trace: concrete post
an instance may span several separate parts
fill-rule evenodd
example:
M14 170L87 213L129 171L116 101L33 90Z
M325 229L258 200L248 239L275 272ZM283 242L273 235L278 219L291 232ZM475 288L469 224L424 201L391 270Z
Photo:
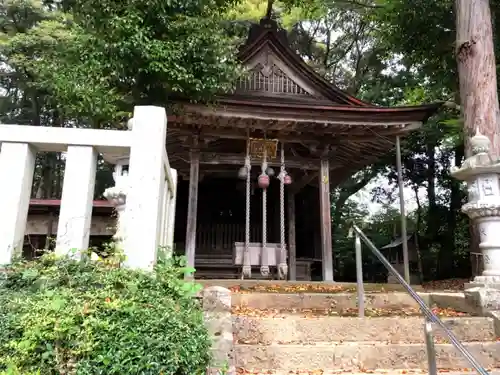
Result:
M165 109L160 107L150 106L137 106L134 111L132 126L133 141L132 141L129 165L129 188L125 211L125 216L127 232L124 242L125 257L125 266L151 270L156 262L161 222L161 204L165 180L164 161L165 144L167 128L167 121Z
M0 159L0 179L2 183L0 198L0 265L5 264L9 264L14 256L21 253L23 245L34 172L36 153L28 143L9 143L5 142L1 144Z
M89 245L90 232L95 184L97 160L97 152L92 146L69 146L66 156L66 165L64 178L60 212L58 224L56 244L56 254L63 255L70 254L74 251L73 257L79 258L82 250L87 250Z

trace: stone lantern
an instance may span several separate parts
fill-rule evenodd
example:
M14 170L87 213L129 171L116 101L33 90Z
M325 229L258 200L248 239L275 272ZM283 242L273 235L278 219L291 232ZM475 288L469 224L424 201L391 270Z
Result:
M116 163L113 175L115 186L106 189L103 195L113 206L117 214L116 231L112 238L121 249L126 235L126 230L125 226L126 222L125 217L125 211L127 194L129 189L129 184L128 171L124 171L123 167L129 164L128 156L123 156L116 159L113 163ZM134 121L133 117L128 120L126 125L128 130L132 130Z
M123 164L116 164L113 176L115 182L115 186L106 189L103 195L115 208L117 215L116 231L112 238L118 246L121 248L126 234L125 222L126 224L125 215L126 200L129 186L128 173L127 171L123 171Z
M474 281L468 285L480 294L480 305L489 309L500 309L500 187L499 183L500 173L500 161L491 157L489 152L491 143L488 137L480 134L479 129L471 140L472 156L466 159L460 168L452 168L451 172L452 176L467 183L468 201L461 209L477 225L480 235L480 248L484 265L484 270L480 276L475 277Z

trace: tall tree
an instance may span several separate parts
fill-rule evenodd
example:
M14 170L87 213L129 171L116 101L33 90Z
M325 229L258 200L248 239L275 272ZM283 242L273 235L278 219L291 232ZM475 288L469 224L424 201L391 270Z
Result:
M495 55L490 6L489 0L456 0L456 19L457 29L456 54L458 67L460 87L460 98L464 122L464 127L466 138L466 153L470 154L470 148L468 144L469 138L478 130L483 134L489 137L492 142L492 153L499 157L500 153L500 124Z

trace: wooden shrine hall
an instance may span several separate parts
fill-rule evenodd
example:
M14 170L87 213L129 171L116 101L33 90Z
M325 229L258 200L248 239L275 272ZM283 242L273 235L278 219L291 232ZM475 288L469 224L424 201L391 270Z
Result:
M175 235L175 253L186 254L188 264L196 267L195 278L286 278L292 280L334 280L330 191L351 175L374 162L393 148L397 136L404 136L416 129L438 109L441 104L387 108L364 102L342 91L316 73L290 47L286 34L269 16L251 28L247 41L241 49L238 57L248 71L238 81L233 93L217 96L215 106L178 101L174 105L181 110L169 115L167 147L171 165L179 174Z

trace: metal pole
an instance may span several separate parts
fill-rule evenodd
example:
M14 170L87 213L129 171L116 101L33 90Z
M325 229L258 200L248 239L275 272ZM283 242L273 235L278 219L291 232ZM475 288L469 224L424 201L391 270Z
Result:
M363 280L362 257L362 253L361 240L358 234L356 232L355 237L355 248L356 270L357 282L358 304L358 315L360 318L364 317L365 310L364 307L364 287Z
M425 318L424 330L426 347L428 360L428 367L429 375L437 375L436 353L434 343L433 331L432 322Z
M401 156L401 150L400 139L398 135L396 138L396 158L398 179L400 200L401 229L401 233L403 252L404 274L404 278L407 283L410 284L409 254L408 249L406 218L405 205L404 192Z
M352 227L355 232L365 244L389 271L395 276L398 281L417 303L425 316L428 320L439 327L446 334L453 345L464 357L480 375L489 375L488 371L485 370L474 357L447 326L435 315L422 298L404 279L399 273L361 230L354 223Z

